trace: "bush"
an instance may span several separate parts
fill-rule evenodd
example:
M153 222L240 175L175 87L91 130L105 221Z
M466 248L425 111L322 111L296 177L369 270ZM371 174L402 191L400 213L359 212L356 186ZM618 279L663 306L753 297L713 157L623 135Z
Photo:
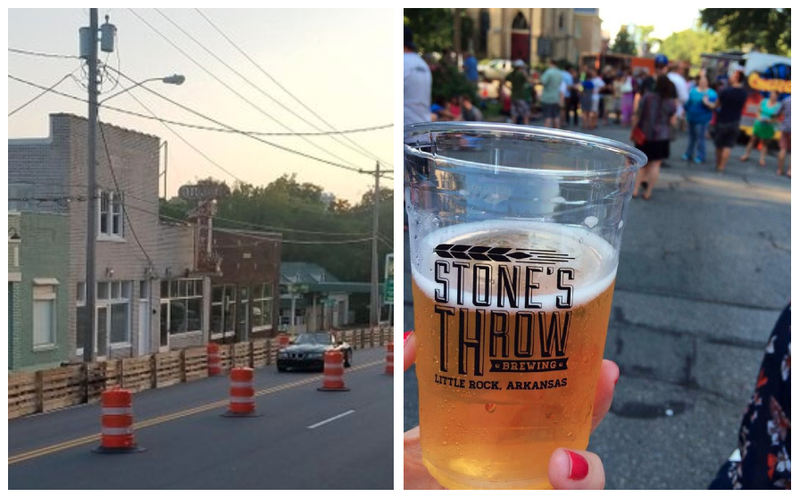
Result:
M437 102L443 99L446 101L455 96L459 96L467 93L473 97L473 101L477 101L474 87L470 83L462 72L460 72L456 66L444 63L432 66L432 101Z

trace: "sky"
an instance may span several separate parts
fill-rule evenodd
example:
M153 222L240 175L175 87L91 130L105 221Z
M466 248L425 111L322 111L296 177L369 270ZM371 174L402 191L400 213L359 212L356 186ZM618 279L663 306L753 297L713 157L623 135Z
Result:
M651 38L664 39L673 33L694 27L699 15L699 9L689 9L682 6L673 9L667 8L631 8L630 4L609 2L609 6L601 6L599 12L602 23L602 30L608 32L613 42L622 25L634 24L644 26L651 25L656 28L650 36Z
M337 197L356 202L375 185L372 177L285 151L240 134L195 129L113 111L112 107L186 124L267 133L317 133L321 131L358 129L391 125L394 119L393 98L394 40L394 9L133 9L99 9L99 24L104 24L106 14L117 29L114 53L100 52L100 60L109 68L101 88L101 121L161 137L167 143L168 161L167 191L173 197L181 185L211 176L232 184L238 180L262 186L284 174L296 173L299 181L314 183ZM78 59L79 29L90 24L88 9L8 9L8 84L8 138L33 138L49 136L49 113L87 114L86 66ZM262 140L352 169L374 170L377 158L385 169L393 169L393 128L346 134L353 141L327 136L261 136ZM158 80L135 86L138 82L179 73L187 78L182 86L167 85ZM16 80L22 80L55 90L80 98L82 102L36 88ZM16 53L12 49L66 57L51 57ZM185 108L166 101L147 90L162 94ZM389 177L381 182L386 187L393 187ZM116 73L125 75L115 82ZM41 94L33 103L22 105Z

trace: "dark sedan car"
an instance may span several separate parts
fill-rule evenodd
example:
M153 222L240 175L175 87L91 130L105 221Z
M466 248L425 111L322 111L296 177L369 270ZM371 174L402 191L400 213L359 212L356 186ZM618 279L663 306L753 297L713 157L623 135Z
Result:
M352 347L344 342L337 342L335 336L328 332L309 332L298 334L296 338L292 344L277 353L277 369L282 372L291 369L308 369L320 371L324 371L324 353L329 350L338 350L342 352L345 367L350 367L352 363Z

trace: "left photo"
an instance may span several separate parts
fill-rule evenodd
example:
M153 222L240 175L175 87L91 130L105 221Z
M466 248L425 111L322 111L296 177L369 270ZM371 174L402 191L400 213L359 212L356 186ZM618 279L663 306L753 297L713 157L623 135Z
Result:
M394 9L83 9L8 9L8 489L247 489L393 490L393 246Z

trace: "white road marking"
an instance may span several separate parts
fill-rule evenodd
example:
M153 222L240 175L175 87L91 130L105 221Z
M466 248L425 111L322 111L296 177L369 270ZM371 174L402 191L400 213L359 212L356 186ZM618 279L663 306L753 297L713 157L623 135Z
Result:
M327 419L307 427L309 429L314 429L333 421L342 418L355 412L354 410L350 410L345 412Z

